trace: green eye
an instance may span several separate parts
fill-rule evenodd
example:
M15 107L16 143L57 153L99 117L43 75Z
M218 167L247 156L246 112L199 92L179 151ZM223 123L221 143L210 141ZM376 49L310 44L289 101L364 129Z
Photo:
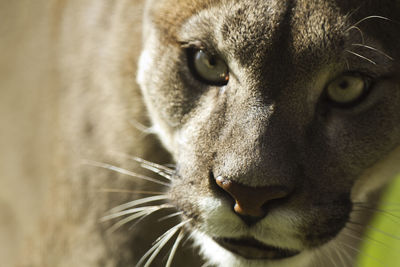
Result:
M194 49L189 52L189 66L191 70L193 75L199 80L204 83L211 85L222 86L227 84L229 80L229 70L227 64L219 57L215 55L211 55L202 50Z
M361 76L357 74L344 74L335 79L328 84L326 91L327 96L330 101L336 104L343 105L350 105L355 103L359 101L364 97L366 92L368 88L368 84L366 80Z

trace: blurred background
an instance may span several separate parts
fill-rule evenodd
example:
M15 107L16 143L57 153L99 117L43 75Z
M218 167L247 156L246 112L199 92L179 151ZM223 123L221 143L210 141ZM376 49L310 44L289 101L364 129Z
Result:
M51 167L53 146L55 141L53 128L56 115L51 107L56 98L55 90L51 90L52 76L52 67L49 63L53 57L48 38L47 11L52 1L0 0L0 260L0 266L13 266L14 259L19 257L19 251L22 245L22 240L27 240L31 233L37 230L39 218L43 208L49 179L52 174Z

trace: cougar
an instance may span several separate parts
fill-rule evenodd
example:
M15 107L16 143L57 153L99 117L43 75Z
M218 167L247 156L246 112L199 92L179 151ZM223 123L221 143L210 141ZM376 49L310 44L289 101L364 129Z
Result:
M385 186L400 170L400 1L290 0L177 0L120 1L78 0L26 1L2 2L1 108L2 136L0 203L2 211L0 248L4 266L83 266L174 266L269 267L354 266L369 222Z

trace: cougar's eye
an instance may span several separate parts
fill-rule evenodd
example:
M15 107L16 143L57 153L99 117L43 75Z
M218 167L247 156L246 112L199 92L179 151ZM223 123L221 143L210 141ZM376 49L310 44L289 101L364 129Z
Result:
M216 55L212 55L200 49L191 49L188 53L189 67L192 73L197 79L206 84L211 85L222 86L227 84L229 80L229 70L227 64L220 57Z
M331 81L328 85L326 89L326 95L330 102L340 105L344 106L348 106L356 103L361 100L366 94L369 85L367 80L362 76L358 74L344 74Z

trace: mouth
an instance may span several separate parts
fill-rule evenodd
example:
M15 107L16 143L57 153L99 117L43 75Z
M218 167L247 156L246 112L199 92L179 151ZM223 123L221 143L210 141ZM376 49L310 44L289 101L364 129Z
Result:
M259 259L276 260L288 258L296 255L300 253L299 251L284 249L267 245L253 238L243 238L239 239L223 238L214 238L214 241L224 248L230 251L247 259Z

